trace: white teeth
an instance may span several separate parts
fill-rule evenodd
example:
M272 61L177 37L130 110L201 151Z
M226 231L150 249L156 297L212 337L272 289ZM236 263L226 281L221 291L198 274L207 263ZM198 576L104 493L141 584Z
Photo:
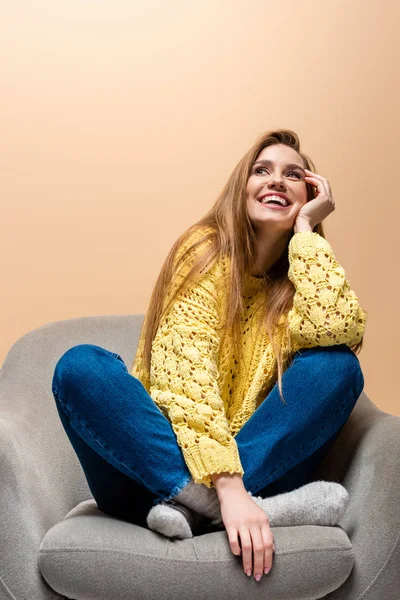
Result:
M261 199L261 203L263 203L265 204L272 200L278 201L279 202L285 207L289 205L289 203L286 199L279 196L271 195L270 195Z

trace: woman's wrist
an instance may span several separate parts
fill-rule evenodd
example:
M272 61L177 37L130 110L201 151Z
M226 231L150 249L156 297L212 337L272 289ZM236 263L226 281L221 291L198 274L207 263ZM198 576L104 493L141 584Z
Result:
M294 233L296 233L304 231L313 231L313 229L311 225L308 221L304 221L304 220L299 219L295 222L294 227Z
M217 492L218 497L220 498L231 492L236 490L241 491L245 490L241 473L235 473L233 474L226 472L223 473L213 474L210 477L212 481Z

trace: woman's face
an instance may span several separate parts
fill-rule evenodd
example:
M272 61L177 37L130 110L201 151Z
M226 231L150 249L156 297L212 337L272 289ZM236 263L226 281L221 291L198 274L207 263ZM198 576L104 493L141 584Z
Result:
M302 159L293 148L279 143L262 149L252 167L246 188L246 205L250 219L256 230L260 230L273 228L288 231L294 227L296 217L300 209L307 201L307 191ZM284 194L289 202L288 206L284 208L273 204L261 204L259 200L261 196L277 192ZM270 161L263 164L262 161Z

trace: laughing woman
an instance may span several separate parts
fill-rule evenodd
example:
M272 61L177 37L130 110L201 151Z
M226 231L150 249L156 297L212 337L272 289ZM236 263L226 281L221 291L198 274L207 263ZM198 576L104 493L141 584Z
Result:
M365 385L357 354L361 349L367 317L324 235L322 223L336 208L328 180L316 173L312 161L301 151L298 137L291 129L264 133L240 160L210 211L178 238L167 256L150 299L131 373L118 354L91 344L81 344L69 349L56 364L52 387L60 419L80 461L98 508L109 514L145 526L164 535L181 539L193 536L204 527L225 528L232 553L242 556L244 571L258 579L272 567L274 546L271 526L312 524L335 525L344 512L348 493L338 482L313 481L313 473L346 423Z

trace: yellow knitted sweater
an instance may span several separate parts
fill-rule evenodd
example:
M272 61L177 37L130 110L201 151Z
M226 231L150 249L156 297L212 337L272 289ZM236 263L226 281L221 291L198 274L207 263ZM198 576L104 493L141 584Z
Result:
M229 259L225 257L217 260L211 269L196 284L192 284L176 301L161 321L152 345L151 374L142 372L143 331L140 337L131 373L140 380L153 400L170 422L193 480L214 488L210 474L226 472L244 474L234 436L251 416L277 381L276 361L267 335L261 327L262 310L256 310L265 299L266 290L262 279L250 275L246 276L244 312L241 321L241 336L243 347L244 364L239 364L234 355L229 331L218 332L216 327L226 313L226 286L219 286L229 268ZM355 292L351 289L343 268L338 263L328 242L316 232L295 233L289 243L289 278L296 288L293 307L284 318L288 320L291 346L290 356L301 348L342 344L353 346L363 338L367 315L360 306ZM191 241L200 235L197 231L179 250L178 257ZM279 342L285 356L285 338L281 338Z

